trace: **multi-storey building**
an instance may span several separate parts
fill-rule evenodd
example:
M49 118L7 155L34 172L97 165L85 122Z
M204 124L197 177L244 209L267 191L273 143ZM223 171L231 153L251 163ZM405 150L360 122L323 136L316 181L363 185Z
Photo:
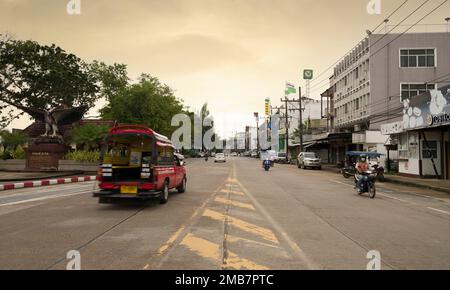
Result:
M449 83L448 79L443 81L439 78L450 73L450 33L413 33L409 34L371 34L360 43L335 66L334 72L330 80L330 91L332 91L332 107L334 111L330 112L334 127L333 132L352 133L352 140L347 140L347 144L336 149L337 159L342 159L346 150L366 150L384 153L385 149L384 145L389 141L389 136L381 135L380 128L382 124L401 121L403 105L402 101Z

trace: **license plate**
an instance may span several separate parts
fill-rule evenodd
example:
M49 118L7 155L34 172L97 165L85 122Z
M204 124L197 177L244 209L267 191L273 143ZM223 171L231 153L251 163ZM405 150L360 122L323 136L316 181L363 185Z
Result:
M129 195L132 194L130 195L136 194L138 193L138 189L137 186L121 186L120 191L121 194L125 194Z

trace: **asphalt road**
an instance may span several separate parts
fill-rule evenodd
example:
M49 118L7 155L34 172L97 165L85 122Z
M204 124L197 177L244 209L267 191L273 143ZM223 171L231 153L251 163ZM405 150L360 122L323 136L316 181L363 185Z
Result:
M0 269L65 269L68 262L66 255L70 250L79 250L82 269L341 269L365 269L369 261L366 256L369 251L376 250L381 254L382 269L450 269L450 195L392 184L378 184L378 194L375 200L355 194L352 182L334 173L299 169L288 165L278 165L268 173L263 170L259 161L253 159L231 158L224 165L202 160L188 160L188 190L185 194L172 193L168 204L162 205L155 201L144 204L100 205L91 195L95 183L73 184L0 192Z

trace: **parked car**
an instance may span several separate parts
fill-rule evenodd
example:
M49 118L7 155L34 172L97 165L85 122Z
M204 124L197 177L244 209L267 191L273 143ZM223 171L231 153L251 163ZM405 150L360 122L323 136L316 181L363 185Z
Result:
M217 153L215 157L215 161L213 162L217 163L220 162L224 162L225 164L226 160L225 155L224 153Z
M286 155L287 157L286 153L282 152L278 152L276 157L275 160L276 163L280 163L287 164L285 163L289 164L290 162L291 161L286 158Z
M321 160L319 156L315 153L311 152L302 152L298 155L297 160L297 164L298 168L306 169L307 168L317 169L321 170L322 168Z
M238 153L236 152L232 152L231 155L233 157L237 157L238 155Z

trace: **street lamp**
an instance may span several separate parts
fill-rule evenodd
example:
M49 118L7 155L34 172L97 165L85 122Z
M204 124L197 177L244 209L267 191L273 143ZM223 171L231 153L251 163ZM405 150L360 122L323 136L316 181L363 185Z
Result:
M450 17L446 17L448 18L445 18L445 20L447 23L447 33L450 32L449 29L449 25Z

